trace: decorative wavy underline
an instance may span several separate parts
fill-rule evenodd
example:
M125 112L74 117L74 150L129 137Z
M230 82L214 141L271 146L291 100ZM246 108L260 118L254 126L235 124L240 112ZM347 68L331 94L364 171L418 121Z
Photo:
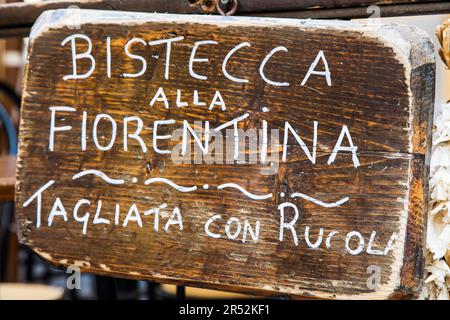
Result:
M108 177L104 172L97 170L91 169L89 170L81 171L73 176L72 179L75 180L84 176L89 175L95 175L99 177L105 181L105 182L116 185L124 184L126 182L122 179L115 179Z
M144 184L147 185L154 183L161 182L167 184L172 187L182 192L189 192L193 191L197 189L197 186L187 187L181 186L176 184L170 180L165 178L150 178L145 181Z
M340 206L342 204L348 201L349 199L349 197L345 197L335 202L327 203L316 199L302 193L293 193L292 195L291 193L291 198L294 198L299 197L314 203L321 206L328 208Z
M75 180L87 175L94 175L101 178L106 182L115 185L120 185L125 183L125 180L121 179L115 179L108 177L104 172L97 170L92 169L88 170L82 171L73 176L72 179ZM314 198L302 193L296 193L291 194L291 198L302 198L306 200L327 208L337 207L343 204L349 200L349 197L345 197L335 202L328 203ZM251 199L258 200L264 200L272 197L274 195L272 193L263 195L258 195L251 193L238 184L232 183L226 183L218 186L217 188L221 190L225 188L233 188L238 190ZM197 190L197 186L186 187L178 185L170 180L169 179L157 177L158 178L152 178L145 180L144 184L149 185L155 183L164 183L174 188L179 191L184 192L191 192Z
M221 189L228 188L234 188L240 191L248 197L255 200L262 200L270 198L273 196L272 193L264 195L256 195L251 193L246 190L241 186L234 183L226 183L218 186L217 188L221 190Z

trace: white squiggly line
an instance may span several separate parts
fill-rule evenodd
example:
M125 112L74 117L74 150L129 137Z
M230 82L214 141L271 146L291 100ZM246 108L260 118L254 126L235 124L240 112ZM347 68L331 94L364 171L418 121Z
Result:
M113 179L109 177L104 173L103 172L98 170L91 169L89 170L81 171L73 176L72 179L75 180L84 176L93 174L99 177L105 181L105 182L116 185L124 184L126 182L122 179Z
M167 184L181 192L189 192L193 191L197 189L197 186L187 187L181 186L176 184L170 180L165 178L150 178L145 181L144 184L147 185L158 182L161 182Z
M311 197L302 193L293 193L292 195L291 193L291 198L299 197L312 202L316 204L327 208L336 207L341 205L349 200L349 197L345 197L335 202L329 203L324 202Z
M270 198L273 196L272 193L264 195L256 195L249 192L239 185L238 185L234 183L224 183L226 184L222 184L217 187L219 189L230 188L234 188L239 190L240 191L248 197L255 200L262 200Z

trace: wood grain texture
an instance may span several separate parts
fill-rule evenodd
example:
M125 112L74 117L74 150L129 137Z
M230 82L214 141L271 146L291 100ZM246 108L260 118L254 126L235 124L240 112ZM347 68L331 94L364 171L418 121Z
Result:
M367 7L371 5L381 5L406 4L440 2L442 1L424 0L426 1L418 0L318 0L297 1L289 0L266 1L256 0L239 0L239 12L262 12L291 11L307 9L334 8L357 7Z
M125 1L117 0L80 0L76 1L72 0L60 0L56 1L39 1L31 3L13 3L0 5L0 26L3 27L19 26L27 24L32 24L39 15L46 10L65 9L71 6L76 6L82 9L115 10L141 12L198 13L216 13L216 0L174 0L170 1L162 0L129 0ZM337 1L327 0L315 0L302 1L284 0L280 1L248 0L239 0L239 13L250 13L267 12L288 11L308 9L329 8L356 7L361 6L395 4L407 4L441 2L445 1L413 0L341 0Z
M64 266L76 264L87 272L257 294L328 298L403 298L418 295L423 279L423 257L427 199L429 138L434 92L434 61L431 41L422 31L410 27L391 25L374 26L350 23L334 23L281 19L231 18L172 15L158 15L83 11L80 30L69 29L70 13L59 10L45 13L32 31L26 74L21 122L16 199L21 241L54 264ZM271 157L277 171L266 175L269 166L250 162L250 153L243 164L174 164L169 155L155 153L151 146L154 120L174 119L175 123L166 129L181 128L183 122L206 121L214 128L245 113L251 116L238 124L241 129L261 129L262 120L266 120L270 129L279 129L282 138L285 121L289 122L310 149L313 144L313 122L318 121L317 158L314 165L291 135L288 142L286 161ZM62 76L72 73L70 45L62 46L61 41L75 33L82 33L92 39L96 68L90 78L63 81ZM173 44L169 80L164 78L165 46L133 46L133 53L147 58L147 71L138 78L124 78L123 72L138 72L142 65L124 54L124 45L134 36L148 41L184 35L184 40ZM92 143L92 126L95 114L106 113L117 121L119 135L111 151L99 151ZM258 243L228 239L224 233L224 225L231 216L253 225L260 220L261 232ZM145 153L136 141L130 141L128 152L123 149L123 116L140 116L144 124L141 136L149 147ZM192 106L176 108L176 89L182 90L188 102L196 89L204 100L210 101L216 89L223 95L227 109ZM283 242L279 240L280 222L279 205L287 201L298 207L300 216L295 226L299 242L295 246L290 230L286 228ZM132 221L126 227L122 225L128 210L134 203L141 212L167 203L167 213L162 215L158 232L154 230L154 217L142 215L143 227ZM71 125L73 130L56 133L55 150L49 151L50 106L71 106L78 110L57 116L59 125ZM356 168L350 152L339 152L333 164L328 161L344 124L349 127L360 165ZM303 87L300 83L320 50L324 51L332 76L332 85L328 86L323 76L312 76ZM189 76L188 63L194 42L214 39L218 44L199 48L198 56L210 61L195 64L195 71L209 78L202 81ZM269 78L290 82L290 87L271 86L262 80L257 70L266 54L276 46L285 46L289 52L278 52L264 70ZM249 83L236 83L224 77L220 64L229 51L244 40L252 46L239 50L227 65L229 73L249 79ZM28 198L51 178L56 181L42 196L42 226L36 228L36 203L23 207ZM73 219L72 209L82 197L91 201L86 235L82 234L83 225ZM111 185L94 176L72 179L74 175L86 169L99 169L111 177L126 181L123 185ZM352 256L345 246L346 235L358 230L366 245L361 253ZM198 186L196 191L183 193L164 184L142 185L143 180L164 176L180 186ZM68 212L68 222L57 216L49 227L48 217L56 197L60 197ZM173 225L168 233L162 229L173 207L179 207L183 217L183 231ZM386 256L367 253L367 245L374 230L376 234L374 248L383 250L394 232L398 238ZM263 201L251 199L236 189L217 189L218 185L235 182L254 194L273 194ZM374 290L367 287L368 266L379 266L381 286ZM324 202L332 202L348 197L349 201L332 208L291 196L299 192ZM169 109L158 103L150 108L149 103L159 87L163 87L170 103ZM222 219L211 224L211 231L221 233L221 239L210 238L204 231L206 219L218 213ZM80 149L82 111L87 111L87 150ZM98 200L102 200L101 217L109 219L111 224L92 224ZM106 36L111 37L111 78L106 75ZM305 239L306 229L313 244L323 231L322 243L313 250ZM171 150L179 142L161 139L159 148ZM115 203L121 206L120 224L113 224ZM99 141L106 142L110 134L105 125ZM337 231L328 248L324 241L331 231ZM78 67L85 72L90 66L86 59ZM293 211L286 210L286 216L292 219ZM80 42L80 53L87 48ZM357 246L357 241L350 241L351 247Z

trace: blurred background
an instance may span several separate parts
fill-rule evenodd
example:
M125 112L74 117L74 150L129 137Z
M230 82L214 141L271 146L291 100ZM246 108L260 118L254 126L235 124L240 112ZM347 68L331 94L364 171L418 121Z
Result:
M52 267L35 254L25 247L20 245L16 236L16 227L14 219L14 206L15 158L17 151L17 135L20 113L20 103L22 87L22 77L26 56L27 38L13 32L6 38L0 38L0 222L0 299L173 299L186 297L191 298L236 298L248 296L223 292L158 284L145 281L137 281L99 277L88 274L81 274L81 284L80 289L68 290L67 281L72 274ZM437 50L439 46L435 34L435 30L438 25L450 18L450 14L381 18L381 22L395 22L417 26L425 30L435 42ZM445 102L450 100L450 72L437 57L436 104L436 115L443 107ZM16 1L0 0L0 4L11 3Z

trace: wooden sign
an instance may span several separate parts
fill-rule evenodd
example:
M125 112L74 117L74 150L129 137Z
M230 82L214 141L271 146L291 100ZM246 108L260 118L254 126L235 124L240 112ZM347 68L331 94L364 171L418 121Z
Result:
M315 21L108 12L58 10L43 13L31 32L23 101L18 162L17 209L21 240L54 265L80 267L82 271L114 276L270 295L330 298L397 298L417 295L423 279L423 255L428 172L426 167L434 89L434 62L432 42L421 30L404 26Z

